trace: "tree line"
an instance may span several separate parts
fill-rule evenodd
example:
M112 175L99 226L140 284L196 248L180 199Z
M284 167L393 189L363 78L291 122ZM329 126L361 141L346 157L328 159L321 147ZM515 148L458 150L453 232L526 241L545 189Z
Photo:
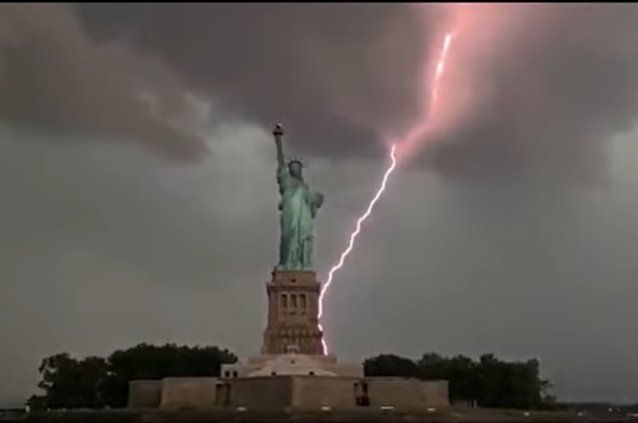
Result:
M221 364L237 362L237 356L229 350L212 346L194 347L169 344L158 346L146 344L141 344L128 349L115 351L107 357L93 356L79 359L72 357L67 353L60 353L43 359L39 369L41 379L38 385L43 394L33 396L29 401L31 408L118 408L126 406L128 395L128 383L132 380L158 380L166 377L219 376ZM428 379L448 379L450 399L482 407L530 409L549 408L556 402L548 393L550 386L548 381L541 379L539 362L535 359L521 362L501 361L492 354L483 355L477 361L461 355L448 358L429 352L416 360L390 354L381 354L364 360L365 376L389 376Z
M394 376L418 378L424 380L446 379L449 384L449 396L451 401L464 403L475 406L489 408L528 409L553 409L556 402L554 397L550 395L551 382L540 378L540 362L535 359L524 361L503 361L491 354L484 354L477 360L461 355L450 357L443 357L435 353L426 353L419 359L415 360L391 354L382 354L364 361L365 376Z
M60 353L43 359L39 369L41 379L37 386L44 393L30 397L29 404L32 408L118 408L125 407L128 399L128 383L132 380L158 380L166 377L219 376L221 364L237 362L237 356L228 350L212 346L202 347L180 346L173 343L159 346L140 344L128 349L115 351L106 358L94 356L79 359L72 357L67 353Z

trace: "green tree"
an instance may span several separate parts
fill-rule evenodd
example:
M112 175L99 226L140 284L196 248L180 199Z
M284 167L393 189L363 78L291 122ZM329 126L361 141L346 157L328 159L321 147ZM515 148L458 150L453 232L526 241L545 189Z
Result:
M544 408L543 398L548 396L549 382L540 378L540 365L538 360L534 359L523 362L506 362L498 360L492 353L480 357L478 368L477 401L479 406L490 407L523 409Z
M451 398L455 400L471 401L476 400L479 394L477 389L478 365L475 361L465 356L459 355L447 360L447 379L449 382L449 393Z
M38 386L45 392L44 399L44 406L54 408L95 408L103 406L100 390L107 373L107 362L101 357L90 357L80 360L71 357L66 353L60 353L44 359L39 368L42 379Z
M451 358L443 357L435 353L427 353L414 362L406 358L385 354L367 359L364 363L366 376L395 376L416 377L426 380L447 380L449 384L449 394L452 401L460 400L473 402L482 407L528 409L553 407L555 402L549 393L551 386L548 381L540 379L540 363L535 359L522 362L507 362L499 360L494 354L485 354L477 361L465 356L459 355Z
M486 407L498 407L508 402L501 396L504 392L502 376L502 369L501 362L492 354L485 354L480 357L477 369L477 389L478 395L476 399L479 406Z
M416 365L412 360L392 354L384 354L364 360L364 371L366 376L388 376L411 377L417 377Z
M116 351L108 357L108 376L104 388L105 403L112 407L122 407L126 405L128 394L128 383L132 380L156 380L168 377L210 376L219 376L221 365L227 363L233 363L237 361L236 355L227 350L216 347L197 347L179 346L175 344L168 344L161 346L157 346L146 344L141 344L132 348Z
M421 358L416 362L417 370L417 376L421 379L432 379L430 380L444 379L448 379L447 365L448 359L445 358L435 353L432 352L423 354Z
M450 358L445 358L435 353L426 353L417 362L417 370L419 378L424 379L443 379L448 381L449 385L449 396L453 400L475 401L478 395L477 391L478 381L478 364L470 358L460 355Z
M39 408L82 408L125 407L128 396L128 384L131 380L150 379L161 379L167 377L208 376L219 376L222 364L236 362L237 357L230 351L216 347L192 347L170 344L159 346L141 344L128 349L115 351L108 358L90 357L78 360L65 353L56 354L43 360L40 366L41 381L38 386L44 391L43 395L31 397L30 403Z

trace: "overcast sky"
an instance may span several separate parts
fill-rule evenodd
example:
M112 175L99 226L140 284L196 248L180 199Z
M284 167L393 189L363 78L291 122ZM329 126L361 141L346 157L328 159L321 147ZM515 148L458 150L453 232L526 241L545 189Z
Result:
M423 74L431 68L443 33L452 27L455 34L438 110L429 110L439 129L431 147L397 172L327 300L326 335L335 353L350 361L386 351L416 357L426 351L474 355L491 352L506 358L538 357L560 398L635 401L638 384L634 363L638 348L634 329L638 242L638 198L635 194L638 160L638 53L635 5L352 5L104 4L74 6L62 4L0 4L0 204L0 397L17 397L34 392L40 359L57 351L100 355L141 342L179 342L221 345L247 356L259 351L265 312L264 284L277 258L277 194L272 126L281 119L288 130L286 148L308 159L307 178L327 196L317 224L317 269L322 279L345 245L350 227L372 196L386 165L387 135L397 136L426 113Z

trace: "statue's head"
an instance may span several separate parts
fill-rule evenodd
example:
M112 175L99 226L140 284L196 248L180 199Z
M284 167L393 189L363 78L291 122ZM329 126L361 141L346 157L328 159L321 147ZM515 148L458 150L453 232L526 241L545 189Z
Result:
M288 163L289 174L294 177L301 178L302 178L303 169L305 165L301 159L291 159Z

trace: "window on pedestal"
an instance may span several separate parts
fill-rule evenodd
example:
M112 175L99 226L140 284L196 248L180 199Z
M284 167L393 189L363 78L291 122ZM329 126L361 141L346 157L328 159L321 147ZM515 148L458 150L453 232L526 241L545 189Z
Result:
M280 299L281 303L281 307L284 309L288 308L288 295L284 293L283 295L282 293Z
M303 313L305 314L307 311L307 299L306 294L300 294L300 307Z
M297 295L295 294L291 294L291 308L296 309L297 309L298 304L297 303Z

